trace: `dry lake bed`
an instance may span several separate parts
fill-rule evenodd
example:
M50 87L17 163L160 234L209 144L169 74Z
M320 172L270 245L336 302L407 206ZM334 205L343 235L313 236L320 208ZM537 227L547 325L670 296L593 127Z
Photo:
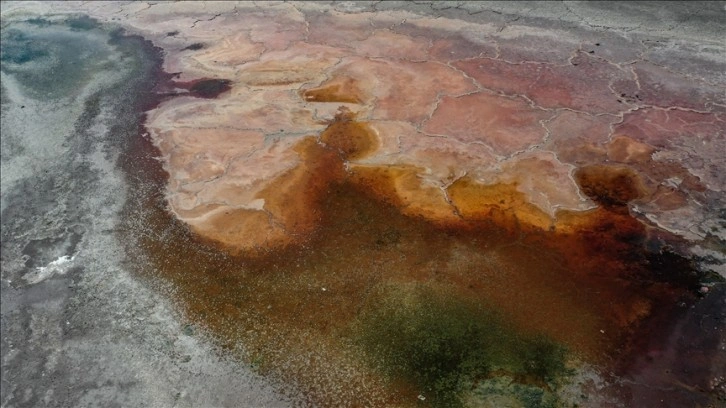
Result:
M37 2L3 2L0 46L2 318L1 407L281 407L285 406L374 407L716 407L726 405L726 5L722 2Z

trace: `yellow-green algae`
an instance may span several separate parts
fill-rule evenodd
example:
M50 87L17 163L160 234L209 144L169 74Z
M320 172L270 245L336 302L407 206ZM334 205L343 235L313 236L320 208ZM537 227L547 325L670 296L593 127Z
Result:
M558 381L570 373L566 366L567 351L564 347L541 335L522 333L506 323L498 314L484 305L463 298L445 287L422 283L407 283L384 286L372 295L357 325L357 340L372 364L394 380L403 378L420 390L420 399L434 406L447 407L461 406L468 400L500 396L519 403L523 407L554 407L558 400L553 392L557 387Z

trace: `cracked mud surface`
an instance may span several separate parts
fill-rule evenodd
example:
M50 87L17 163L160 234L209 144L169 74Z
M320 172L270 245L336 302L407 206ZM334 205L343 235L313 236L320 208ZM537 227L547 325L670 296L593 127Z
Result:
M667 406L712 406L726 398L723 381L725 224L726 72L723 3L676 3L656 10L646 4L502 2L31 3L3 4L3 33L18 32L3 48L3 134L3 206L3 373L3 405L11 406L98 401L156 405L414 405L653 406L666 395ZM138 290L163 299L158 327L188 349L159 353L147 311L125 331L139 336L141 358L96 375L109 381L88 398L84 384L58 397L56 382L37 381L37 374L78 379L78 366L104 352L101 345L70 353L71 335L58 326L68 313L96 321L104 318L92 312L100 271L118 263L121 273L113 293ZM52 34L78 37L94 20L63 18L76 12L143 37L163 51L162 74L149 67L111 75L134 58L102 43L101 31L91 27L89 74L55 84L32 80L45 77L41 48L35 72L19 50ZM440 354L422 354L418 329L469 315L469 301L482 317L468 327L492 327L502 341L483 366L474 354L443 369ZM128 116L123 141L114 138L114 90L130 78L152 78L134 88L136 116ZM370 337L403 315L409 323L442 297L464 302L440 305L441 316L411 326L390 353L380 354L392 336ZM165 390L155 399L123 400L132 390L152 390L147 380L113 382L137 369L155 378L172 367L174 377L153 386ZM397 363L395 351L409 346L433 366ZM224 383L225 393L208 392L212 380L234 371L246 386ZM30 349L39 351L45 371L24 372L19 368ZM94 143L47 140L53 122L63 123L58 138L76 132ZM22 36L37 15L62 21L41 26L51 34ZM147 307L112 297L97 309L143 310ZM455 323L442 326L442 345L461 344ZM185 324L204 333L187 345L188 333L168 334ZM542 337L566 348L563 357L539 342ZM99 341L93 323L81 345ZM207 374L199 384L188 385L194 369ZM40 339L49 330L57 333L46 349ZM546 369L532 362L552 351ZM99 238L110 241L93 252L87 247ZM541 356L520 361L535 344ZM431 378L410 372L411 368L438 373ZM22 109L42 118L31 126ZM39 305L47 311L20 311L23 305ZM110 345L115 360L129 356ZM10 353L26 337L31 345ZM107 227L95 227L98 218L108 218Z
M180 30L174 39L198 44L211 43L199 49L168 53L164 69L184 77L210 77L231 80L231 92L213 101L179 97L165 103L151 114L148 125L170 172L169 199L173 211L202 234L237 249L283 245L295 240L294 224L304 223L304 212L291 217L265 204L264 191L274 180L298 164L295 147L303 137L319 135L342 105L372 128L380 148L368 155L347 160L348 170L393 165L410 167L424 189L440 189L439 197L422 197L397 191L410 213L433 214L434 221L450 221L458 210L446 198L448 185L465 176L487 183L512 183L556 224L556 211L582 211L594 206L581 192L571 176L575 169L604 162L637 167L649 191L631 207L662 228L690 239L724 238L722 228L714 224L725 184L717 163L724 146L724 65L720 45L707 43L695 51L674 41L667 47L662 41L610 32L532 28L525 25L467 24L458 20L432 19L400 11L376 13L378 3L371 12L335 13L284 4L242 11L235 9L203 19L194 18L188 30ZM244 217L259 234L251 235L219 227L228 213ZM154 22L156 13L138 13L141 20ZM207 39L211 26L221 42ZM648 152L640 155L628 153L635 150Z

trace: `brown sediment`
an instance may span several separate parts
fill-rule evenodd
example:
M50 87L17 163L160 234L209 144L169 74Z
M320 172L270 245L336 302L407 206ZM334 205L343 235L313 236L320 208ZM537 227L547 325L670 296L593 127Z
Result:
M415 400L417 391L408 384L391 383L360 361L351 345L350 325L369 304L368 294L378 286L422 282L452 289L458 296L495 308L524 333L543 334L567 346L583 359L602 363L614 358L613 352L638 346L631 339L648 334L637 330L645 320L666 314L675 300L689 295L682 283L670 283L655 260L659 255L646 253L647 228L628 213L627 203L643 195L636 175L625 166L598 166L580 169L575 176L585 192L602 206L586 212L558 212L555 219L527 201L515 183L486 185L464 176L446 188L448 201L439 188L424 188L414 167L353 165L346 169L345 160L364 156L376 144L376 136L344 109L317 141L312 137L302 139L295 148L302 162L276 179L258 195L265 200L265 211L245 210L219 215L204 234L232 252L206 245L170 219L163 206L147 214L150 226L176 225L164 239L140 238L158 273L178 287L178 300L192 321L216 334L222 346L234 349L240 341L248 358L264 372L274 373L301 386L314 403L328 406L364 403L369 406L404 405ZM269 234L269 246L239 251L246 234ZM216 231L232 231L225 237L212 235Z
M422 218L439 225L460 221L456 214L455 210L446 200L440 188L424 185L420 177L421 169L414 166L400 165L377 166L359 165L353 165L349 176L350 182L363 190L365 194L387 203L394 205L405 215Z
M612 77L626 85L633 81L615 68L586 55L577 54L572 67L537 64L514 64L485 57L493 47L475 50L439 38L428 51L440 59L465 58L448 66L444 64L351 57L323 46L324 59L295 61L294 47L239 69L234 80L236 97L178 113L203 111L189 126L208 126L203 132L218 132L211 126L226 125L225 142L251 144L244 132L256 132L254 151L267 160L249 160L242 172L265 176L246 192L257 204L204 202L182 215L188 225L170 215L158 190L139 212L149 230L165 232L137 237L158 274L175 285L178 301L190 320L214 333L220 346L244 353L246 361L302 386L312 403L329 406L350 405L378 406L411 405L419 391L407 383L392 382L361 362L358 349L352 346L351 326L366 308L376 307L369 295L382 286L426 283L498 311L523 334L542 334L568 346L579 358L600 364L626 360L642 351L658 324L671 318L676 303L693 299L693 267L676 254L661 250L661 237L629 212L632 202L656 204L662 211L687 205L691 192L706 191L705 183L675 160L658 158L667 144L657 127L676 117L708 131L708 115L643 109L629 113L616 125L616 116L595 116L621 109L606 87ZM254 169L282 160L261 144L287 137L292 141L285 152L299 161L279 172ZM189 89L192 96L215 98L233 83L219 79L175 84ZM369 33L357 39L373 56L390 35L381 31L368 43ZM195 143L172 171L187 172L195 149L205 149L204 143ZM312 25L310 37L324 43L347 42L318 33ZM224 186L227 197L251 185L233 181ZM311 116L308 121L282 120L284 115ZM421 51L417 40L407 45L414 56ZM342 109L330 119L337 104L361 105ZM173 120L156 122L161 128L178 124ZM159 178L158 162L147 163ZM372 30L368 21L359 16L362 28ZM361 122L350 109L361 109ZM555 113L541 108L566 108ZM540 145L553 151L536 152Z
M647 194L646 188L638 175L631 169L627 167L600 165L594 165L581 168L575 173L575 177L583 192L594 201L605 207L622 206L626 205L631 201L642 197Z
M356 80L349 78L337 78L326 83L319 87L302 90L301 95L304 100L308 102L334 102L359 104L363 102L362 93Z
M222 347L241 353L261 371L279 376L300 386L312 403L328 406L363 404L369 406L408 405L420 392L406 382L391 382L361 360L352 338L351 326L371 304L370 294L382 285L402 285L418 282L449 289L457 296L498 311L524 335L544 335L566 346L581 359L602 364L640 352L645 345L638 339L649 336L643 322L667 320L678 300L689 299L693 281L669 281L671 259L659 263L661 254L646 252L649 230L629 213L628 204L651 193L626 159L622 164L585 166L573 172L581 191L600 206L588 211L559 210L550 215L529 200L516 180L487 184L465 175L445 187L425 184L421 169L410 165L378 165L355 162L372 154L381 146L377 134L343 107L320 135L302 138L294 147L300 163L268 183L255 197L264 200L264 209L228 209L213 214L206 222L193 227L194 234L167 213L163 201L157 198L144 220L151 229L167 231L164 240L148 236L139 238L158 274L173 283L179 293L177 299L191 321L212 331ZM611 154L620 158L641 157L614 147Z
M339 151L344 159L350 160L354 160L363 158L375 151L378 147L379 143L376 136L366 123L356 121L355 116L351 111L345 108L340 108L334 119L320 135L320 140L328 146Z
M447 189L452 202L463 219L469 221L486 221L511 230L518 230L522 229L529 230L533 227L542 230L548 230L553 224L554 220L540 209L526 200L523 194L518 191L515 184L506 184L484 185L464 176L455 182Z
M313 233L320 221L320 201L325 194L331 182L342 179L344 174L343 163L337 150L318 144L315 137L306 137L296 145L295 150L301 157L301 163L278 177L257 194L257 198L264 200L264 209L226 209L212 214L209 219L192 227L197 232L206 240L236 254L245 253L265 253L269 250L303 242Z

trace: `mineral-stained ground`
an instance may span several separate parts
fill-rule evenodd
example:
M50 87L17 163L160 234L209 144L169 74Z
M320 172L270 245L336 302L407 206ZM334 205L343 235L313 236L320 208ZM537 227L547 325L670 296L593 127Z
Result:
M726 82L726 10L724 2L24 2L2 3L2 406L257 406L714 407L726 403Z

